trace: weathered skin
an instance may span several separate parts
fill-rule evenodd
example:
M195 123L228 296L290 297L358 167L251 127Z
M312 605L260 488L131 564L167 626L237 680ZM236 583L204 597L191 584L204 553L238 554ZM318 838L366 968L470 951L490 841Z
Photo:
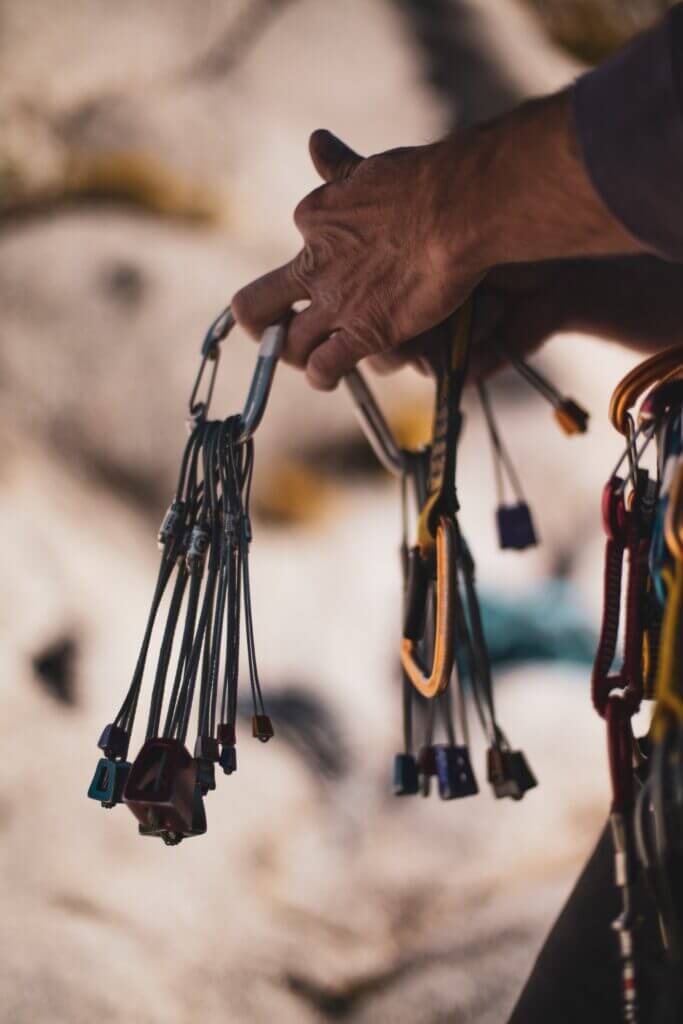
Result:
M311 305L294 317L284 358L304 369L312 386L328 390L363 357L390 353L407 341L425 333L456 309L492 268L505 264L642 252L643 248L608 212L589 181L579 155L567 92L528 103L488 125L457 133L433 145L394 150L363 159L327 131L314 131L310 141L311 158L326 183L303 199L294 215L305 245L292 261L249 284L232 298L236 317L254 336L275 319L286 315L293 303L309 300Z

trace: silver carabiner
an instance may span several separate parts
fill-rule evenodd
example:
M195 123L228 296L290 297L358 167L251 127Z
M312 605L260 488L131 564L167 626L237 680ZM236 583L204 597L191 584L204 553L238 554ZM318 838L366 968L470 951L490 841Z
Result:
M406 456L398 444L368 385L358 368L352 370L343 378L353 401L356 415L367 440L381 464L391 473L397 476L403 476L406 470Z
M259 425L265 411L278 360L285 341L287 328L286 323L282 322L267 327L260 340L256 364L241 417L241 429L236 439L237 443L242 443L250 439ZM203 341L201 351L201 362L189 400L189 420L194 424L206 418L213 393L221 349L220 344L230 333L236 322L229 305L211 325ZM197 395L209 361L212 365L208 386L205 398L198 401Z

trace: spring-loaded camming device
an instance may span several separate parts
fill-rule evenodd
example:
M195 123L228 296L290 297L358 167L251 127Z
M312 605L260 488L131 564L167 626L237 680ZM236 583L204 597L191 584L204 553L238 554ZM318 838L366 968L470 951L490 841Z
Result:
M250 521L249 500L253 470L253 435L262 417L285 334L284 324L275 325L264 331L249 392L242 413L221 421L209 421L208 414L222 342L235 324L229 307L212 324L202 344L200 366L189 400L190 435L183 454L176 493L158 532L161 562L150 612L133 678L116 719L104 730L99 744L103 753L88 794L108 808L124 801L138 820L140 834L160 836L169 846L207 830L203 799L215 786L215 766L218 762L227 775L236 770L235 736L241 603L243 599L248 664L254 709L252 734L265 743L274 733L265 710L256 661L249 572ZM160 644L150 701L145 743L132 764L126 760L154 628L165 591L175 577ZM192 755L185 746L192 718L198 727ZM202 399L198 396L207 371L210 375ZM166 695L167 681L174 660L170 693Z
M555 419L565 434L570 435L587 432L589 413L572 399L562 394L547 378L512 351L504 350L503 354L513 367L553 408Z
M524 550L538 543L537 536L530 509L524 498L520 482L509 455L497 428L487 390L482 381L478 383L478 392L492 447L497 497L496 522L500 549ZM516 500L514 504L505 504L504 469Z

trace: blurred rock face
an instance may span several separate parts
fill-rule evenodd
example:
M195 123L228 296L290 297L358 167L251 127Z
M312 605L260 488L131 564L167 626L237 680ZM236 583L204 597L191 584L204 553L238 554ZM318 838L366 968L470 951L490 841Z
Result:
M384 2L261 4L255 33L248 4L210 4L202 18L187 2L122 3L97 10L79 0L28 3L0 3L3 116L34 143L15 142L15 168L27 157L36 174L12 217L0 220L0 521L6 542L0 616L2 770L0 774L1 1020L10 1023L286 1021L431 1022L449 1016L482 1022L503 1020L540 941L598 829L605 804L601 727L590 712L586 679L561 668L517 670L500 680L501 717L534 766L542 785L519 806L496 804L487 791L466 805L394 800L388 795L389 769L400 731L396 665L399 612L398 499L393 483L343 461L355 428L346 396L312 394L296 374L281 367L257 445L253 584L260 669L278 735L266 748L242 737L239 771L208 798L209 834L172 850L137 836L133 818L122 806L109 814L85 799L100 733L127 688L156 573L155 529L172 489L203 329L239 284L291 255L297 243L289 211L315 182L306 153L307 132L324 123L365 152L436 135L451 115L423 82L424 54L414 45L411 23ZM597 604L599 539L596 495L614 454L606 428L596 424L591 445L555 434L546 409L503 382L495 395L502 422L535 509L543 546L527 559L494 551L492 474L481 417L470 407L462 463L463 518L486 586L514 595L534 585L562 561L591 608ZM549 358L599 417L624 359L573 338ZM241 408L255 349L236 334L226 346L213 410L220 416ZM430 387L405 375L378 388L391 415L426 408ZM88 189L67 184L66 166L100 168L107 204L82 201ZM191 196L211 197L209 220L192 218ZM550 49L534 67L562 75ZM516 9L502 4L495 15L518 27ZM483 748L475 742L475 768L483 785ZM515 31L515 53L527 46L524 24ZM168 210L170 182L184 183Z
M574 56L587 63L596 63L610 56L637 34L645 30L655 23L669 7L673 6L674 0L570 0L525 0L526 4L533 10L552 39Z

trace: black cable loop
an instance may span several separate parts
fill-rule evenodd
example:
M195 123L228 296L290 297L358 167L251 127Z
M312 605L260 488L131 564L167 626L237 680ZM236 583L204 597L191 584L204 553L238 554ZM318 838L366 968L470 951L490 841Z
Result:
M480 401L486 422L493 452L494 472L496 479L496 488L499 504L504 505L504 485L501 467L505 468L513 493L518 503L524 503L524 496L520 481L507 449L503 442L497 427L487 390L481 380L477 385Z
M448 745L452 747L456 746L456 737L453 714L450 686L443 692L437 698L446 734Z
M183 634L172 690L169 699L163 733L164 737L171 738L175 735L177 722L179 715L179 703L182 683L185 676L187 663L192 646L201 586L201 578L194 574L190 576L190 583Z
M158 661L152 693L146 736L147 740L158 735L165 688L172 650L180 611L185 593L187 580L187 571L184 565L178 567L176 581L173 592Z
M162 557L152 602L136 664L128 691L115 720L115 724L122 727L130 735L133 727L136 711L152 634L160 604L174 566L174 558L169 556L168 546L164 551ZM175 549L176 543L174 538L170 546Z
M209 717L211 677L210 673L211 661L210 639L213 633L213 619L215 607L216 585L220 568L220 526L218 512L218 500L216 492L216 483L217 479L215 462L221 423L211 423L209 427L209 432L204 457L204 473L205 493L208 497L208 518L210 537L209 570L206 581L205 597L206 615L204 623L202 639L202 659L198 714L198 735L208 735L204 729Z

